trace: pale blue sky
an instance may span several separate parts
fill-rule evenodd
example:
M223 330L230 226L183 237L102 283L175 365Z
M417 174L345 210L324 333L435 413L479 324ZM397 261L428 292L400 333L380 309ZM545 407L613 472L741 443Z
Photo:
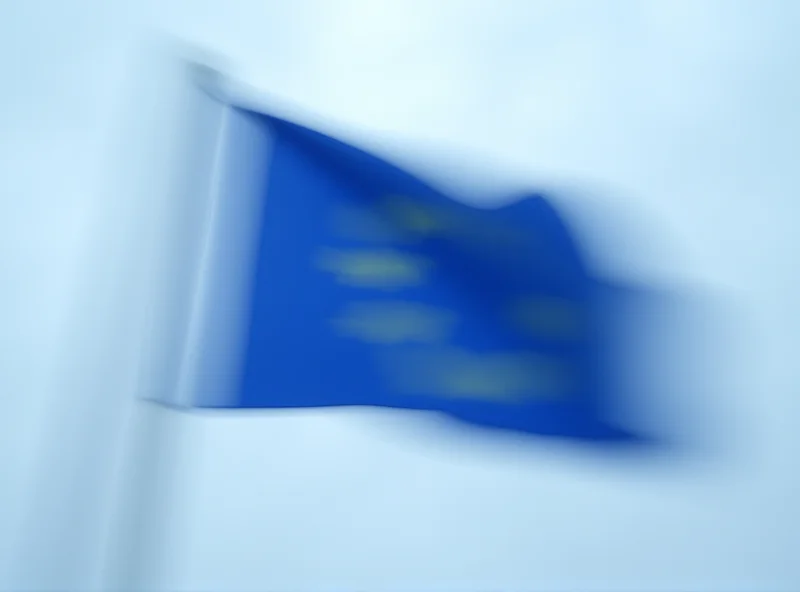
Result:
M0 560L0 590L96 589L98 553L107 512L105 483L123 422L114 411L132 385L131 344L140 325L126 315L135 300L138 266L148 210L169 168L166 139L173 73L152 46L155 33L174 36L225 55L237 77L307 117L383 151L468 197L477 188L511 188L538 183L580 185L584 217L601 266L636 278L711 293L727 315L731 338L717 362L707 362L709 395L719 412L712 429L734 440L719 459L688 463L643 463L544 444L523 449L490 442L483 446L417 434L415 418L362 411L181 419L184 448L166 571L157 584L172 590L710 590L796 590L800 583L797 436L800 274L794 253L799 252L796 158L800 128L798 77L800 5L789 1L681 0L622 1L332 0L158 0L103 2L97 0L0 1L0 64L6 80L0 100L0 303L4 331L0 332ZM450 148L443 173L413 146ZM108 336L100 345L90 336L101 327ZM624 236L600 229L612 223Z

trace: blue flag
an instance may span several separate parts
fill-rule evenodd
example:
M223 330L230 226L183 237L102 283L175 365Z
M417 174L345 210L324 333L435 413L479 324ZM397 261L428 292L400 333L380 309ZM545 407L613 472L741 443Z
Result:
M237 115L271 136L271 157L257 170L264 178L237 181L263 187L255 262L250 272L248 322L235 388L221 400L199 400L196 406L234 408L316 408L340 406L363 406L436 411L471 424L535 434L594 440L628 439L629 435L608 421L609 395L601 356L604 336L600 283L593 278L569 229L545 196L532 195L502 208L475 208L455 201L414 176L373 155L308 128L258 112L236 108ZM238 149L234 135L230 151Z

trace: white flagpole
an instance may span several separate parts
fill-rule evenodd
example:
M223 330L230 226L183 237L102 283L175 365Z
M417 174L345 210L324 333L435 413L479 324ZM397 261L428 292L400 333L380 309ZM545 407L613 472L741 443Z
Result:
M187 94L181 102L179 135L180 164L172 195L167 196L168 204L156 232L151 274L153 289L148 310L150 333L143 346L138 389L143 398L133 402L128 447L122 464L121 485L111 536L109 553L102 576L103 588L109 592L151 592L156 589L167 551L172 491L181 472L180 447L187 417L168 405L182 405L187 383L192 384L190 361L186 354L191 336L203 274L202 260L213 225L213 174L218 149L224 105L218 98L222 80L221 73L205 65L187 61L183 69L187 79Z

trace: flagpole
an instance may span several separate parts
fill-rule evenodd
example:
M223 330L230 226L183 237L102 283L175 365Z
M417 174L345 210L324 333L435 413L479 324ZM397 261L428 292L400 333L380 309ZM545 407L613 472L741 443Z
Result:
M188 416L175 410L185 403L187 380L191 384L191 368L186 354L189 343L203 271L201 258L211 234L213 202L211 186L224 106L220 99L223 77L220 71L200 62L184 60L181 69L185 78L179 112L178 170L165 204L165 211L157 212L152 222L158 226L155 232L150 277L153 287L147 303L149 334L144 341L140 355L138 399L130 402L131 412L119 486L109 548L101 573L102 589L111 592L150 592L156 589L167 551L173 493L181 476L180 454Z

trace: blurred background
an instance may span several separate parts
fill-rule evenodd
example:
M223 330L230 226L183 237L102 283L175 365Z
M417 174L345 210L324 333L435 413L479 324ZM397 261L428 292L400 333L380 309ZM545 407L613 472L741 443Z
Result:
M626 590L791 591L800 586L798 494L800 294L797 182L800 5L790 0L291 0L139 0L0 0L0 283L0 591L120 590L135 580L139 589L192 591L331 590ZM651 335L630 360L629 387L654 396L650 420L687 435L693 454L620 455L546 441L527 443L431 430L434 419L412 413L358 410L236 415L161 413L171 439L153 470L129 460L146 322L141 303L151 281L147 261L183 252L203 209L192 201L170 202L191 124L182 58L213 59L267 104L393 159L467 201L494 199L531 186L555 189L598 270L669 294L662 305L629 317L629 333ZM148 503L129 504L132 483L150 483Z

